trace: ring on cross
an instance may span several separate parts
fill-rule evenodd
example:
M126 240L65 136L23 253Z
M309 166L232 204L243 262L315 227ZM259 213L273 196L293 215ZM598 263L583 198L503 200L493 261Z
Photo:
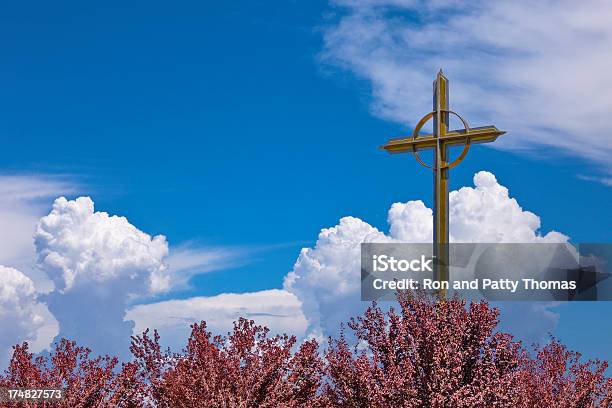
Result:
M466 120L459 114L451 110L441 110L441 112L446 112L455 116L462 122L466 136L463 150L459 157L451 163L442 166L442 168L452 168L459 164L465 157L469 151L470 143L470 139L468 135L470 132L469 126ZM422 117L415 127L412 135L412 139L414 142L418 138L421 128L438 112L432 111ZM433 170L433 167L424 162L420 157L415 144L413 145L412 150L416 160L422 165Z

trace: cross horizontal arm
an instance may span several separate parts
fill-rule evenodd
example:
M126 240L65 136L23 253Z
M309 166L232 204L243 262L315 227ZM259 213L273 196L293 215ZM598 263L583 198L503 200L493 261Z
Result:
M500 136L506 132L498 130L495 126L483 126L485 127L470 128L467 132L465 129L452 131L447 133L440 138L441 142L446 146L461 145L466 144L466 138L470 138L470 144L494 142ZM411 137L392 139L380 148L390 153L402 153L417 150L426 150L435 148L438 138L432 135L427 135L414 139Z

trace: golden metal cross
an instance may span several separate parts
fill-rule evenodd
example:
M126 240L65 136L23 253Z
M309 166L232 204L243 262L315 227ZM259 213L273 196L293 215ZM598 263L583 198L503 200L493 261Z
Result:
M492 142L505 133L492 126L470 128L466 120L456 113L449 109L448 86L448 80L440 69L433 84L433 111L425 115L416 125L411 137L407 137L392 139L380 148L390 153L399 153L412 152L419 163L433 170L434 176L434 234L433 238L435 263L435 276L438 281L449 281L449 228L448 224L449 212L448 187L449 183L449 170L454 167L465 158L471 144ZM462 123L465 129L448 131L449 115L455 115ZM425 163L419 155L419 151L434 150L434 159L432 167ZM456 160L450 161L449 147L463 145L463 150ZM421 127L433 118L433 134L425 135L420 134ZM441 296L445 296L446 291L442 290Z

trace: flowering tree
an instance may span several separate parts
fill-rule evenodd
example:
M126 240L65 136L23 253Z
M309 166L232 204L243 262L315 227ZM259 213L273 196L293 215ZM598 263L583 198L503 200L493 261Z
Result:
M326 383L323 389L327 406L344 407L557 407L609 407L612 400L612 381L603 375L607 364L597 361L579 362L580 355L568 351L554 339L547 347L538 350L535 360L508 334L494 332L498 322L498 310L489 306L486 302L472 303L467 307L465 302L457 297L442 301L417 293L405 292L398 294L399 310L390 309L386 314L375 304L360 317L351 320L348 325L355 335L357 342L352 348L343 334L338 340L331 340L326 356Z
M466 309L465 302L457 298L440 302L419 294L401 293L399 297L400 311L390 309L386 314L374 304L364 315L351 321L349 325L363 349L351 349L344 337L332 342L327 353L329 383L326 387L329 406L356 407L474 407L513 406L517 398L520 367L527 357L510 335L492 332L497 324L497 311L483 302L473 303Z
M117 359L106 356L91 358L89 349L77 346L75 342L65 340L61 340L47 359L41 356L35 358L29 351L27 343L15 346L12 358L5 375L0 377L0 387L19 387L37 389L62 388L66 390L64 397L61 401L54 402L50 401L37 403L31 402L30 406L69 407L114 407L120 405L126 388L123 382L126 376L126 371L114 372L117 365ZM15 403L14 406L25 406ZM6 406L12 406L5 402Z
M233 332L227 337L213 336L206 329L206 323L194 324L184 354L179 355L161 351L157 332L152 339L146 332L141 336L134 338L131 351L135 355L145 394L142 399L155 401L155 406L166 407L313 407L319 403L318 392L322 370L322 361L318 354L318 344L314 341L305 341L295 353L291 353L297 339L286 335L270 337L268 329L242 318L234 324Z
M521 401L520 406L527 407L539 406L548 407L612 407L612 379L606 379L605 374L607 363L598 360L584 362L580 362L580 353L570 351L556 340L552 339L550 343L544 347L539 349L536 358L525 362L520 383L521 389Z
M582 362L579 354L568 350L556 340L530 354L508 334L497 332L498 311L484 302L467 304L457 297L440 301L419 293L398 293L399 308L386 311L374 304L361 316L348 322L351 336L343 334L337 339L329 338L329 347L322 353L314 339L297 346L295 337L284 335L270 336L268 329L241 318L227 336L214 336L206 330L206 323L194 324L185 349L180 354L161 349L159 334L147 331L132 338L132 360L119 366L116 358L105 356L92 358L90 350L67 340L60 341L48 357L35 357L29 352L27 343L15 346L9 367L0 378L0 387L66 388L65 399L59 402L43 402L33 406L74 407L402 407L531 407L557 408L612 407L612 379L605 377L606 363L597 360Z

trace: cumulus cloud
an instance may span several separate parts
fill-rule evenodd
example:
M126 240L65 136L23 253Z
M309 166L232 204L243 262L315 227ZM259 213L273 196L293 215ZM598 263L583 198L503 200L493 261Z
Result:
M164 236L152 237L133 226L125 217L111 216L104 212L95 211L93 201L88 197L81 197L71 201L61 196L53 204L51 212L40 219L34 235L38 264L53 280L56 289L43 297L58 322L60 330L58 337L76 339L100 353L128 355L128 346L133 324L123 320L128 301L134 297L166 289L169 284L165 274L167 267L162 260L168 255L168 245Z
M321 230L314 248L303 248L292 270L285 278L284 288L298 297L303 302L303 309L309 324L308 333L316 336L336 333L340 323L361 312L366 305L360 301L360 244L364 242L432 242L432 212L420 201L411 201L406 203L396 203L391 206L388 216L390 231L387 235L361 220L351 217L342 218L336 227ZM498 183L494 175L488 172L479 172L474 177L475 187L465 187L450 193L450 227L452 242L566 242L568 237L553 230L544 235L539 233L540 221L538 216L521 208L517 201L509 196L508 189ZM542 319L539 326L546 329L540 335L547 333L554 325L551 312L535 308ZM517 310L524 306L509 306Z
M522 209L516 199L510 197L508 189L498 183L495 176L491 172L479 171L473 179L476 188L464 187L449 194L449 222L451 226L451 242L529 243L536 242L546 242L555 243L568 241L568 237L555 231L551 231L543 236L539 234L540 224L540 218L533 213Z
M162 259L168 254L168 245L165 237L160 235L153 237L139 230L124 217L110 216L105 212L94 212L94 202L88 197L80 197L75 200L71 200L61 197L55 200L51 213L41 219L34 235L39 265L51 276L58 290L65 292L85 282L99 283L116 279L138 280L144 277L150 290L155 292L167 289L169 285L168 279L164 272L167 268Z
M56 288L43 297L59 323L60 331L59 336L74 339L100 352L128 357L128 347L134 324L130 319L125 319L126 310L133 302L146 300L158 294L185 287L193 275L221 268L232 263L228 261L233 257L239 258L237 249L213 248L204 248L189 244L181 245L171 251L165 237L161 235L151 236L130 223L127 218L95 210L94 203L90 197L82 197L72 200L60 196L53 204L51 212L39 220L34 236L38 266L49 275Z
M433 232L433 213L431 209L427 208L423 202L419 201L410 201L406 203L394 203L389 210L388 215L388 222L390 225L390 235L395 238L403 242L420 243L432 242Z
M284 288L298 297L302 303L304 312L308 320L310 334L318 336L338 330L340 323L346 322L347 312L360 312L363 308L359 301L360 275L360 243L365 242L391 242L392 240L383 233L360 219L352 217L343 217L337 226L321 230L314 248L303 248L292 270L284 279Z
M238 294L231 293L207 297L195 297L187 299L171 300L156 303L133 306L126 314L126 319L135 321L134 334L142 333L146 328L154 328L158 329L165 345L178 349L185 346L185 342L190 332L190 325L205 319L208 329L217 334L225 334L233 328L232 323L240 317L254 320L259 324L269 327L272 333L290 333L300 337L304 336L307 324L301 308L301 303L294 294L282 290L273 289L264 291Z
M532 212L523 210L515 198L510 197L508 188L498 183L494 174L486 171L480 171L473 176L474 187L464 187L449 193L449 221L451 225L450 242L528 243L535 242L566 242L568 237L555 231L551 231L544 235L539 234L540 218ZM433 233L432 209L427 208L421 200L393 204L388 213L388 222L390 226L390 237L405 242L419 243L432 241Z
M325 30L322 58L326 63L341 67L370 82L372 90L372 112L380 117L413 126L422 115L431 109L431 80L441 66L451 79L451 107L479 125L492 123L512 134L495 143L498 147L525 150L543 146L553 147L558 152L588 159L603 168L603 177L597 179L607 180L612 170L609 159L612 152L612 140L606 118L612 109L612 79L609 74L612 69L612 54L608 51L612 38L612 3L603 0L573 1L476 1L470 2L409 0L333 0L335 16Z
M45 307L38 302L36 292L32 280L16 269L0 265L0 367L6 366L10 355L11 348L14 344L24 341L36 341L40 334L40 330L44 327Z

